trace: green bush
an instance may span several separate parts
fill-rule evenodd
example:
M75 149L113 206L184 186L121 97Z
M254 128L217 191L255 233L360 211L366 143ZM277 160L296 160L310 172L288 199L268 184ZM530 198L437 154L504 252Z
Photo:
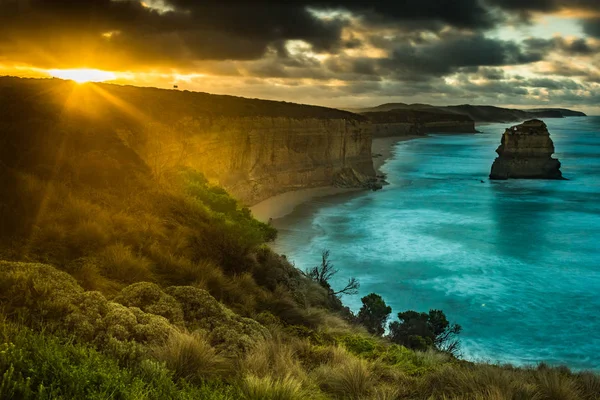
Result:
M120 367L117 361L89 347L60 339L58 337L41 334L13 325L2 324L0 346L0 398L5 399L129 399L133 400L148 399L237 399L234 389L214 387L193 387L185 384L178 386L172 379L170 372L161 364L148 360L143 361L133 369Z
M185 326L182 307L176 299L164 293L158 285L146 282L139 282L124 288L113 300L127 307L138 307L144 312L161 316L166 318L174 325L182 327Z

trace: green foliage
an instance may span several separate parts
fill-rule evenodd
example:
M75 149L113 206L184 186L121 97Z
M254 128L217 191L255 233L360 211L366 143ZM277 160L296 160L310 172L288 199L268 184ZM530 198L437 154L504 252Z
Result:
M447 356L432 350L424 353L410 350L405 347L394 344L389 344L382 340L362 335L344 335L338 340L349 352L368 360L381 362L387 365L395 367L404 373L410 375L422 375L443 364L449 361Z
M385 331L385 325L392 311L391 307L387 306L382 297L374 293L372 293L360 299L363 304L357 316L357 322L364 326L372 335L382 336Z
M454 354L458 353L459 343L456 337L460 332L462 328L457 324L451 325L442 311L438 310L430 310L429 313L420 313L413 311L402 312L398 314L399 321L395 321L390 324L390 338L393 342L412 349L424 351L431 347Z
M127 307L135 307L139 308L143 311L152 314L162 316L169 320L172 324L180 327L184 326L184 318L182 306L175 298L164 293L158 285L146 282L140 282L124 288L113 300Z
M204 290L188 286L170 287L166 289L166 293L178 301L182 308L185 322L189 330L202 330L209 332L208 337L211 344L227 354L232 355L247 350L258 341L270 337L269 333L264 327L254 320L239 316L220 303Z
M173 381L170 373L162 364L148 360L142 361L133 369L120 367L115 360L87 346L59 339L58 337L41 334L13 325L3 324L1 328L2 339L0 343L0 398L7 399L151 399L190 399L194 398L213 399L234 399L233 390L216 387L194 387L184 384L179 386Z

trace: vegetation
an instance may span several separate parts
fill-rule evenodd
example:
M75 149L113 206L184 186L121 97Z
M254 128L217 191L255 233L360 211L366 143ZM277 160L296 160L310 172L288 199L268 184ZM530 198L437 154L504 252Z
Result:
M363 305L359 311L357 317L357 322L364 326L368 332L374 335L381 336L384 334L386 324L392 311L391 307L387 306L382 297L374 293L372 293L360 299Z
M597 375L544 366L528 369L467 363L452 355L459 326L450 324L441 311L400 313L386 336L385 325L392 311L376 293L363 297L363 306L356 316L339 299L358 290L358 281L352 280L343 288L332 287L331 280L337 271L323 252L321 264L304 274L265 245L277 235L274 229L253 219L250 211L191 167L157 168L149 154L139 152L112 128L111 118L125 118L104 110L91 116L16 93L10 98L3 91L0 115L0 258L0 324L0 399L497 399L596 399L600 383ZM148 90L123 88L111 94L128 93L129 101ZM70 88L62 82L49 93ZM166 120L175 115L169 104ZM141 132L132 123L131 134Z
M360 287L360 285L357 279L353 277L349 279L348 283L342 288L338 290L334 290L329 281L340 271L335 268L329 259L330 254L329 250L324 250L322 254L322 259L321 264L306 271L306 276L317 283L324 288L325 288L330 296L339 298L343 295L352 295L357 294Z
M390 338L393 342L415 350L425 350L432 346L439 350L448 352L457 356L459 348L459 342L456 337L462 329L460 325L456 324L450 324L445 315L441 310L430 310L429 313L420 313L413 311L402 312L398 314L399 321L395 321L390 324Z

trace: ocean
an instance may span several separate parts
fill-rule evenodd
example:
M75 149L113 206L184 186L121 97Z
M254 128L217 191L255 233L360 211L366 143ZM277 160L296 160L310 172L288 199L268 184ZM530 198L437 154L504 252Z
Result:
M281 234L273 249L287 256L301 270L318 264L322 250L330 249L332 262L339 271L332 283L334 288L342 286L349 277L357 277L361 285L359 295L343 297L344 302L356 312L361 306L360 298L372 292L380 294L393 309L393 315L405 310L427 311L433 309L442 309L451 321L461 324L462 357L468 360L531 366L540 362L565 365L576 370L600 370L600 117L546 119L566 181L524 180L490 181L488 177L502 133L511 124L492 124L478 127L483 133L474 135L438 134L399 143L394 148L393 155L382 168L390 185L377 192L362 192L317 200L299 207L290 215L274 222Z

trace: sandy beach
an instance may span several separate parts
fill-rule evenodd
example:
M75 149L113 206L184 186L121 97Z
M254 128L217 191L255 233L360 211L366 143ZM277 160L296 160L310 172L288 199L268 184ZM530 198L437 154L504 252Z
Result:
M255 218L263 222L267 222L271 219L274 220L282 218L293 212L298 207L303 204L314 201L317 199L350 193L365 190L354 188L350 189L344 188L338 188L331 186L304 189L288 192L271 197L251 207L251 210ZM424 136L394 136L396 137L374 138L372 144L372 154L377 156L373 158L373 164L375 169L379 174L381 166L393 155L393 145L399 142Z
M381 167L393 154L394 145L399 142L404 141L425 137L426 136L395 136L391 137L379 138L374 138L372 142L372 155L381 155L373 158L373 165L377 173L379 173Z

